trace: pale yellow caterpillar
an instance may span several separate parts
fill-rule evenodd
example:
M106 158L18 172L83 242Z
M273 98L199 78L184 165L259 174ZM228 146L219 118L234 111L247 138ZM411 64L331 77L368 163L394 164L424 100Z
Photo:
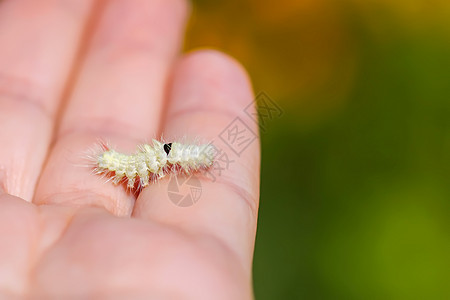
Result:
M95 172L98 174L107 174L111 173L111 178L115 184L126 182L128 188L134 188L137 182L139 188L146 187L151 182L159 179L170 173L176 173L183 172L188 174L197 171L211 167L214 161L215 149L212 144L195 145L175 143L163 143L153 139L152 145L146 144L140 145L135 153L130 155L120 153L110 148L104 144L102 145L103 151L94 157L95 161Z

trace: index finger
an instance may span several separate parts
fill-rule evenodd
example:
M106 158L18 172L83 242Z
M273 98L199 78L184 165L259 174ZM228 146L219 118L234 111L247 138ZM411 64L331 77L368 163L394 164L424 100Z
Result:
M246 115L244 111L250 104L250 109L255 110L252 105L253 99L250 83L244 70L236 61L216 51L201 51L186 55L175 69L163 131L165 138L169 142L180 136L191 138L198 137L205 142L212 141L215 147L228 157L229 167L218 173L211 170L216 179L196 175L201 185L201 196L196 204L183 208L170 200L170 180L166 179L157 184L143 190L135 205L134 216L180 227L191 232L211 236L231 250L250 273L257 217L257 211L259 196L259 180L260 154L257 124ZM239 125L238 131L247 130L245 139L249 139L245 148L233 149L234 145L227 141L228 130Z

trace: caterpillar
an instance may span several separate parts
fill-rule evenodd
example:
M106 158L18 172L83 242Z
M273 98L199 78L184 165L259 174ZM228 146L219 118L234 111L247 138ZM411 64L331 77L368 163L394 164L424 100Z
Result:
M102 144L103 152L95 156L95 167L94 169L97 174L111 174L113 183L118 184L122 182L127 182L127 188L133 189L136 183L141 188L148 186L150 182L160 179L170 173L176 173L183 172L187 174L211 167L214 163L215 147L211 144L196 145L176 143L164 143L153 139L152 145L147 144L139 145L136 152L130 155L121 153L109 148L106 144Z

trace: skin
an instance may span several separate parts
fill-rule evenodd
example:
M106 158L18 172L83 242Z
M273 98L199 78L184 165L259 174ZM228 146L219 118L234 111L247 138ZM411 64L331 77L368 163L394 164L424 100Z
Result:
M217 51L199 50L182 55L180 50L190 6L183 0L111 0L107 1L75 0L3 0L0 4L0 282L0 298L63 299L68 297L87 299L117 298L170 299L252 299L251 270L259 195L259 141L255 141L238 156L218 137L237 116L256 133L258 127L243 111L254 100L250 83L244 70L235 60ZM83 166L83 154L101 138L108 141L120 151L133 152L137 144L162 135L168 142L184 136L215 142L234 162L213 181L200 174L203 194L196 204L188 207L175 206L168 197L168 178L133 194L91 173L90 168Z

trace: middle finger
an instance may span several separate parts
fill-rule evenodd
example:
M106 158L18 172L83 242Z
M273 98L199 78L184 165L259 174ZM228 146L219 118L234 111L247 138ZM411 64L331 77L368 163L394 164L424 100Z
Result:
M61 122L55 145L44 170L36 193L35 202L41 204L58 203L101 206L118 215L129 215L135 198L124 190L105 183L105 179L92 175L90 169L76 166L80 161L80 153L91 147L100 138L108 141L117 146L119 151L133 151L137 142L157 135L163 103L165 86L171 65L180 48L187 9L185 1L179 0L139 0L131 1L113 0L107 2L90 46L83 69Z

